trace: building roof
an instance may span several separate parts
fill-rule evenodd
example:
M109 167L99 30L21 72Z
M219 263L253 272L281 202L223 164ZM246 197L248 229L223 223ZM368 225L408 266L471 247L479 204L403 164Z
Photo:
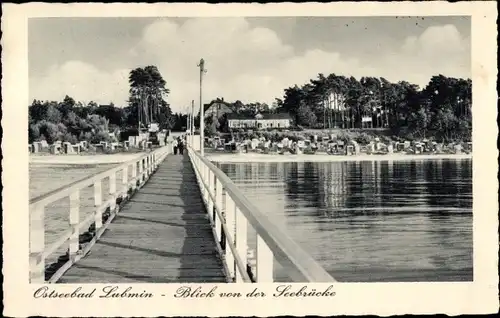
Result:
M234 114L228 114L228 120L270 120L287 119L292 120L291 116L287 113L264 113L258 114L254 116L250 116L242 114L238 114L232 113Z
M204 111L205 111L215 104L223 105L227 107L232 111L232 110L229 103L225 102L224 99L216 99L207 104L204 104Z

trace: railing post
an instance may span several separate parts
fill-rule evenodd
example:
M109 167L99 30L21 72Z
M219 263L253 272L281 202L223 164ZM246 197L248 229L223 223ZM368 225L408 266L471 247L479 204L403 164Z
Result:
M197 168L197 174L199 178L198 179L198 183L201 184L202 174L202 168L200 164L199 158L196 155L194 161Z
M109 177L109 192L111 201L110 208L111 213L113 213L115 212L116 204L116 172L113 172Z
M132 166L132 181L133 179L132 185L132 189L135 190L137 181L137 162L135 162Z
M123 189L122 198L126 198L128 194L128 166L125 166L122 171L122 183Z
M256 280L258 283L265 282L273 282L273 265L274 257L272 252L262 238L257 234L256 259Z
M35 210L30 212L30 251L29 255L30 269L30 283L36 284L45 282L45 260L44 256L45 244L45 206L36 206Z
M208 173L208 191L207 195L208 203L208 211L209 217L213 219L213 215L214 211L213 212L214 207L214 203L212 199L212 197L214 194L214 175L212 171L207 167Z
M226 203L225 216L225 223L229 233L226 233L225 237L226 241L225 248L225 256L226 264L229 270L229 274L232 281L235 276L235 260L232 252L230 246L234 246L234 242L231 242L228 236L230 236L233 241L235 237L234 222L235 204L231 197L226 193L225 199Z
M206 179L205 178L205 170L206 168L204 163L202 163L199 165L200 171L200 181L201 193L203 200L206 200L205 190L204 183Z
M247 254L248 250L247 239L247 221L245 217L238 207L235 207L235 223L236 231L235 236L236 249L246 271L247 265ZM236 282L242 281L242 274L236 271L237 275L236 276Z
M139 176L140 184L142 183L144 179L143 178L143 167L144 169L143 163L144 159L141 159L139 162Z
M222 214L223 195L222 197L223 191L222 184L217 178L216 180L215 198L216 206ZM222 224L220 224L224 221L222 220L217 217L218 213L215 213L213 217L215 228L217 242L221 243Z
M247 260L250 271L254 276L255 279L256 273L256 265L255 250L248 248L247 256Z
M102 226L102 214L103 212L101 207L102 203L102 180L101 180L94 182L94 205L96 209L94 213L95 230L97 234L97 232Z
M77 190L69 195L70 201L70 211L69 220L70 228L72 229L72 233L69 239L69 254L70 258L74 258L79 250L79 219L80 197L80 192L81 191Z
M203 165L203 182L208 185L208 173L209 169L207 165L204 162ZM208 191L205 187L203 193L203 194L206 201L208 202L208 197L209 199L208 192Z
M153 171L153 165L152 156L151 154L147 156L148 160L148 176L151 176Z

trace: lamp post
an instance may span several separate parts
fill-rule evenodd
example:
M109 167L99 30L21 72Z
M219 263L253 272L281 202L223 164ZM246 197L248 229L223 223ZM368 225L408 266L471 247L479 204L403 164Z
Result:
M204 110L202 102L202 90L203 74L206 73L206 69L204 67L204 59L202 58L199 63L198 66L200 69L200 91L199 95L200 101L200 153L203 157L204 155Z
M189 107L186 107L187 118L185 119L187 120L186 125L186 132L189 136L190 132L190 122L191 124L190 116Z
M194 135L195 130L194 119L194 100L192 100L191 107L191 123L190 128L191 126L191 132L190 130L191 135Z

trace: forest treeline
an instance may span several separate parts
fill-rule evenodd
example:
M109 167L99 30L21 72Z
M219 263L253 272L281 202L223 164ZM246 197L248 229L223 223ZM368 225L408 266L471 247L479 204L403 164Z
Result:
M286 88L282 99L276 99L276 110L290 113L295 119L297 125L310 128L330 128L334 125L341 128L359 128L363 127L378 128L390 128L394 135L403 136L411 138L432 138L446 140L471 139L472 114L471 110L472 102L472 81L468 79L454 78L441 75L433 76L425 88L421 89L416 85L403 81L392 83L383 78L369 77L363 77L359 80L353 77L338 76L334 74L326 76L319 74L317 78L303 85Z
M383 78L363 77L359 80L353 77L319 74L316 78L301 86L296 85L285 89L283 98L277 98L271 107L265 103L243 103L239 100L225 103L235 112L251 116L260 112L288 112L294 120L296 126L303 128L389 128L394 135L411 138L432 138L445 141L456 140L470 140L472 121L471 105L472 83L470 79L453 78L440 75L432 77L426 87L421 89L416 85L404 81L392 83ZM49 143L59 140L75 143L81 140L86 140L92 143L109 140L109 131L137 129L139 117L152 119L160 124L161 129L182 130L187 126L187 114L173 113L167 101L169 90L158 69L154 65L132 70L129 77L130 91L127 107L118 107L112 104L106 105L97 105L94 101L84 104L67 95L62 101L46 101L34 100L29 107L29 142L45 140ZM219 121L212 122L211 118L207 119L205 125L208 134L226 129L226 118L222 117ZM148 110L143 110L145 100L148 104ZM197 127L199 117L195 119Z

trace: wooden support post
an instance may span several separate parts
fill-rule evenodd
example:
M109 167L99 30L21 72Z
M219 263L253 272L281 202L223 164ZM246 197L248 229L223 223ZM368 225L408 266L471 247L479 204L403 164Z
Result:
M134 190L136 189L137 175L137 162L135 162L132 166L132 181L133 179L132 185L132 189Z
M201 187L202 181L203 173L203 168L200 164L200 160L199 162L198 158L195 158L195 161L198 172L198 183ZM203 189L201 188L201 194L203 194Z
M94 204L96 211L95 209L94 216L95 227L96 233L102 226L102 214L103 212L101 207L102 203L102 180L101 180L94 182Z
M201 169L201 174L200 178L201 184L201 192L203 200L206 202L206 193L205 188L206 176L206 167L202 162Z
M209 187L209 179L208 174L209 176L209 170L208 166L206 166L203 162L204 172L203 179L204 183L208 185ZM205 200L208 202L209 197L207 188L206 190L205 188L204 194Z
M152 155L150 155L147 157L148 163L148 177L152 175L153 170L153 166Z
M141 185L144 179L143 178L143 167L144 169L143 163L144 159L141 159L139 162L139 178Z
M273 265L274 257L272 252L262 238L257 234L256 262L256 274L258 283L265 282L273 282Z
M235 204L230 196L226 194L225 198L226 200L225 220L226 226L229 232L226 236L226 242L225 256L226 264L229 270L229 274L232 281L235 277L235 262L233 254L231 250L230 246L234 246L234 242L229 240L228 236L230 236L233 241L235 237L234 224L235 216L234 218L235 210Z
M216 181L216 186L215 193L216 207L220 210L218 211L222 212L223 202L223 194L224 188L223 190L222 184L217 178ZM223 220L218 219L216 212L213 218L215 225L215 229L217 242L221 243L222 224Z
M214 211L213 212L214 207L214 203L212 199L212 197L214 194L214 175L212 171L210 170L208 170L208 182L209 190L207 195L208 201L208 213L210 218L213 219L213 215Z
M109 177L109 191L111 203L110 206L110 211L111 213L115 213L116 203L116 172L113 172Z
M125 166L122 171L122 184L123 188L122 193L122 198L126 198L128 194L128 166Z
M247 255L248 251L247 238L247 226L248 224L246 219L242 212L235 206L235 222L236 232L235 230L236 249L246 271L247 265ZM241 273L237 270L236 282L243 282Z
M252 272L254 279L256 276L256 263L255 254L255 250L249 248L247 254L247 262L250 268L251 274Z
M30 283L36 284L45 283L45 259L43 254L45 249L45 206L37 206L34 211L31 211L30 216L30 251L29 255L30 275Z
M79 250L79 219L80 197L80 191L76 190L75 192L71 193L69 197L70 201L70 208L69 223L71 230L72 228L72 233L69 239L69 254L70 258L74 258L77 254Z

